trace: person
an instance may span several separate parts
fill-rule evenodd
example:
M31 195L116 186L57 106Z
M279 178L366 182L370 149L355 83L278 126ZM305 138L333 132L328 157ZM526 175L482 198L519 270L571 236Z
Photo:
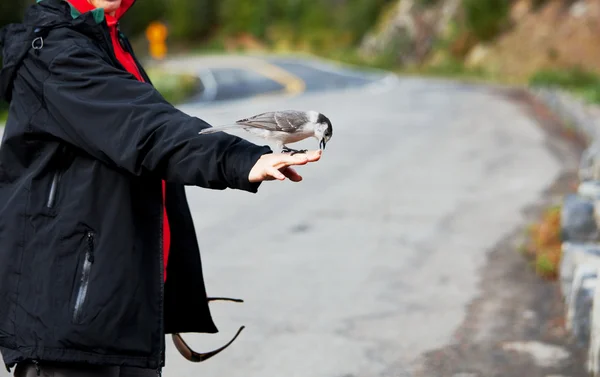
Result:
M203 120L184 114L164 99L154 87L119 27L119 20L136 0L40 0L27 9L23 22L6 26L0 33L4 64L0 73L0 98L11 104L0 151L0 349L7 368L19 376L51 375L74 376L104 376L153 375L165 366L165 334L194 333L212 334L218 331L210 313L196 234L185 194L185 185L217 190L234 189L256 194L263 181L303 180L293 167L319 161L320 150L301 155L283 154L223 132L199 136L201 130L211 126Z

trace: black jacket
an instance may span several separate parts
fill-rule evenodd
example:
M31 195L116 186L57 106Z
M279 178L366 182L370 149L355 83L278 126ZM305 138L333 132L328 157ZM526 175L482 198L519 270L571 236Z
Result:
M0 32L0 42L3 46L3 67L0 73L0 98L10 102L10 112L0 150L0 348L7 366L26 360L121 365L160 369L164 364L165 333L217 333L208 308L198 244L183 186L191 185L220 190L230 188L256 193L260 184L249 184L248 173L260 156L272 152L269 147L259 146L225 133L199 136L198 131L210 126L202 120L184 114L167 102L150 84L139 82L119 64L114 55L105 20L97 21L90 12L73 19L68 3L58 0L46 0L29 8L22 24L9 25ZM161 179L167 180L167 210L171 228L171 246L166 285L163 280Z

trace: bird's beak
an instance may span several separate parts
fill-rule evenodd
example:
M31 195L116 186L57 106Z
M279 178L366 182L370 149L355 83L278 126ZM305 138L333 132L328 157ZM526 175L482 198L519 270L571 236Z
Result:
M326 142L325 139L322 139L320 143L320 146L321 150L325 150L326 146Z

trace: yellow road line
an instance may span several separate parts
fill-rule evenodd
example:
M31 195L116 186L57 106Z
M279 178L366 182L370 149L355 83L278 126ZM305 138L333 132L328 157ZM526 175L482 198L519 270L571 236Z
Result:
M244 70L251 71L276 82L282 86L285 94L292 96L298 95L302 93L306 90L306 83L301 78L278 66L260 58L254 57L235 58L212 61L208 60L209 63L203 66L209 70L223 68L239 69ZM184 71L190 70L190 67L175 66L177 70ZM253 97L265 96L274 93L272 92L259 94ZM196 72L191 69L190 73Z
M286 93L293 96L298 95L304 92L306 88L305 82L297 76L273 64L260 60L248 68L278 83L284 87Z
M303 93L306 89L306 84L301 78L284 69L259 58L245 57L238 60L224 61L216 65L209 65L206 67L211 69L218 68L234 68L252 71L258 74L274 81L283 86L284 93L293 96ZM255 97L272 94L273 92L268 93L262 93L255 96Z

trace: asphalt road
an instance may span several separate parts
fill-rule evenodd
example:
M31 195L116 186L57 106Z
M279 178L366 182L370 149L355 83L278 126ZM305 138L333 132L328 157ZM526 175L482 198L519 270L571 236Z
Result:
M165 64L175 69L199 75L202 80L203 86L200 93L189 102L196 104L202 104L243 99L263 95L271 95L281 93L290 95L359 88L371 85L387 84L390 77L386 72L367 72L351 68L331 65L331 63L310 59L271 57L239 57L235 59L225 58L221 56L210 56L201 58L171 61Z
M245 304L213 303L213 314L221 333L214 335L188 335L184 338L198 351L211 350L227 342L241 324L247 328L228 351L200 365L184 361L169 341L165 376L190 377L205 376L250 377L283 376L340 377L411 376L422 354L452 342L452 335L464 319L468 304L477 296L482 267L492 246L525 221L520 211L535 201L556 176L561 166L546 147L542 130L519 107L491 93L441 81L364 76L351 72L333 73L288 62L211 58L180 60L171 66L207 72L207 68L251 70L242 74L260 81L256 75L275 77L282 94L265 96L263 90L249 90L244 95L229 96L233 101L208 102L207 97L180 108L217 126L261 112L282 109L315 109L331 117L335 133L319 163L299 168L305 179L303 183L265 182L257 194L188 188L189 200L198 232L209 295L243 298ZM299 143L298 147L317 148L316 140Z

